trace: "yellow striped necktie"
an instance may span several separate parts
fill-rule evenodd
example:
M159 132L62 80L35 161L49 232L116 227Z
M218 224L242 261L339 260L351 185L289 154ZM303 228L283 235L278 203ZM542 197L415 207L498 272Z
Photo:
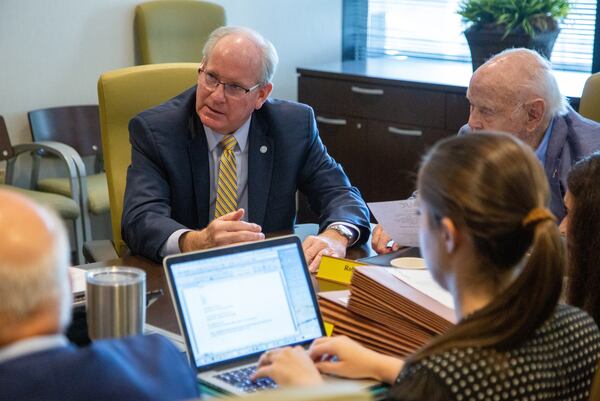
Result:
M223 148L222 154L220 158L218 180L217 192L215 208L215 218L237 210L237 171L235 155L233 150L237 142L234 136L231 134L225 137L220 143Z

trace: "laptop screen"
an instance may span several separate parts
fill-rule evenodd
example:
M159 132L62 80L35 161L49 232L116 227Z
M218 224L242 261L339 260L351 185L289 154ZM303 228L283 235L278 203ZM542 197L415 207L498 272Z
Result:
M275 347L305 343L322 336L323 330L318 307L299 240L295 236L173 257L165 261L182 328L185 332L190 358L200 370L225 362L229 362L256 354Z

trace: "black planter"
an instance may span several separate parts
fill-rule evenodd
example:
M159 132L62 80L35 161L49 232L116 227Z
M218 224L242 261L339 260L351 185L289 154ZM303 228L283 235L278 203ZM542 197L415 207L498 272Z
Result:
M464 33L470 48L472 61L473 72L482 64L492 56L508 48L515 48L522 47L532 49L549 59L556 39L560 31L558 27L552 30L539 32L533 37L521 30L517 30L512 32L503 39L504 31L504 27L493 24L481 26L474 25L467 29Z

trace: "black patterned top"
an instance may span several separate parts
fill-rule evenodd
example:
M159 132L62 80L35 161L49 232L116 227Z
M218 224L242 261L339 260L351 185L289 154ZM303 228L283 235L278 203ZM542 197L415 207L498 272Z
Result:
M600 333L594 321L584 312L569 305L559 305L553 316L540 327L531 338L515 349L508 351L498 351L492 348L455 348L425 358L413 364L405 366L388 395L389 399L397 401L426 400L485 401L517 400L521 401L560 400L587 400L600 353Z

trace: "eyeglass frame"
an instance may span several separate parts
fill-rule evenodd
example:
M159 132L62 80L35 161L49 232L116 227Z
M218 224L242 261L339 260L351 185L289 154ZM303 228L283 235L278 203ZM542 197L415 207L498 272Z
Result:
M221 81L213 74L207 71L202 67L198 68L198 73L202 75L202 73L216 81L214 88L210 88L207 84L205 78L203 83L205 88L211 92L216 91L219 85L223 85L223 93L227 96L233 96L227 93L226 89L227 87L234 88L238 88L243 90L246 92L243 94L241 94L240 98L246 95L252 91L264 85L260 82L249 88L246 88L240 85L232 83L226 83Z

